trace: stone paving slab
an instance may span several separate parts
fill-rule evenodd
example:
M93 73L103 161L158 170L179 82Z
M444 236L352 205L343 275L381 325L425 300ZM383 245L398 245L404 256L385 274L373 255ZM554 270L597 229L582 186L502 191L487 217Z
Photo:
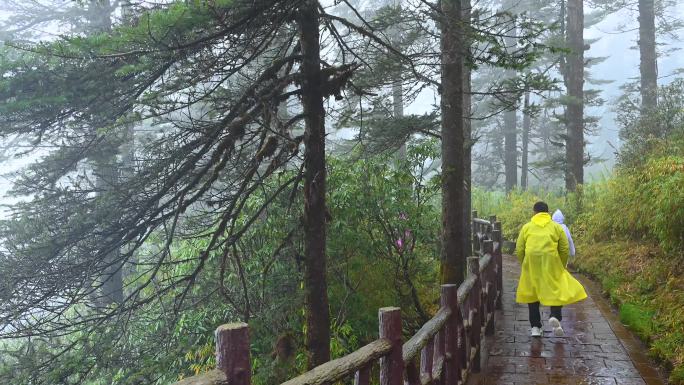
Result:
M581 277L577 277L586 288L589 298L579 303L564 307L562 325L566 333L565 337L555 337L546 322L550 315L548 307L542 307L543 338L531 338L527 305L515 303L515 289L519 276L519 266L514 256L504 255L504 288L503 311L497 313L495 335L487 339L483 347L483 372L474 376L468 382L472 385L513 384L563 384L660 385L664 384L659 373L646 357L643 345L628 332L617 318L595 284Z

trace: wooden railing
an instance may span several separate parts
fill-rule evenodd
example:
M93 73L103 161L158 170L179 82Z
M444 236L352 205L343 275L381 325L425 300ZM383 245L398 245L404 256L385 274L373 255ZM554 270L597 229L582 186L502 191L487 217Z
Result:
M477 218L474 211L472 226L474 256L467 259L468 275L460 286L449 284L441 286L441 306L438 312L407 341L402 344L402 324L400 308L388 307L379 309L379 335L378 339L345 356L325 363L301 375L286 381L281 385L323 385L353 378L354 385L370 385L374 364L379 366L380 385L456 385L465 381L470 372L480 372L480 353L482 336L494 334L495 309L501 309L502 285L502 236L500 223L493 217L487 220ZM216 345L217 369L178 382L174 385L250 385L251 379L248 326L242 322L220 326L216 331Z

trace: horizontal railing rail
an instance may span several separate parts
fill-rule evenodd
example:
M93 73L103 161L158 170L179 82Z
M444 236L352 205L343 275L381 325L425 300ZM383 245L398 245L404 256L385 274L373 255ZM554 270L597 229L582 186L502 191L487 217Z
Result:
M285 382L281 385L322 385L353 378L355 385L370 385L374 364L379 366L380 385L405 385L457 384L465 381L470 372L480 372L481 343L483 336L494 334L495 310L501 309L503 288L502 281L502 248L503 242L500 224L493 215L489 220L477 218L474 211L472 225L474 256L467 259L468 275L459 287L451 284L441 285L440 310L406 342L402 344L402 330L401 309L393 307L379 309L379 338L357 350L340 358L330 361ZM243 323L223 325L216 330L217 369L182 380L174 385L250 385L251 379L248 326Z

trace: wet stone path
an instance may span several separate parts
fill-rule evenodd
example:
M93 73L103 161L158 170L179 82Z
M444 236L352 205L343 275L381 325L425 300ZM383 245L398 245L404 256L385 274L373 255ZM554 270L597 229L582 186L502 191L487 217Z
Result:
M515 288L519 275L519 266L514 256L504 256L504 310L496 315L496 336L488 337L483 347L483 369L481 374L473 376L469 383L473 385L506 384L620 384L624 385L641 384L663 384L658 372L648 361L643 346L620 323L594 283L578 277L587 290L589 298L579 303L564 307L562 325L565 331L565 337L554 337L548 324L549 307L542 307L542 318L544 325L544 338L529 337L530 329L527 306L515 303Z

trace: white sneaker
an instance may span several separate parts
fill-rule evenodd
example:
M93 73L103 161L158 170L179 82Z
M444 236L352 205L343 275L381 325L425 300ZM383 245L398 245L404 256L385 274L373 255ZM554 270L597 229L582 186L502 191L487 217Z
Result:
M558 319L554 317L550 317L549 319L549 323L552 328L553 328L553 332L554 336L559 337L563 337L564 335L564 331Z
M537 327L532 327L531 330L531 336L534 337L540 337L542 336L542 332L541 328Z

